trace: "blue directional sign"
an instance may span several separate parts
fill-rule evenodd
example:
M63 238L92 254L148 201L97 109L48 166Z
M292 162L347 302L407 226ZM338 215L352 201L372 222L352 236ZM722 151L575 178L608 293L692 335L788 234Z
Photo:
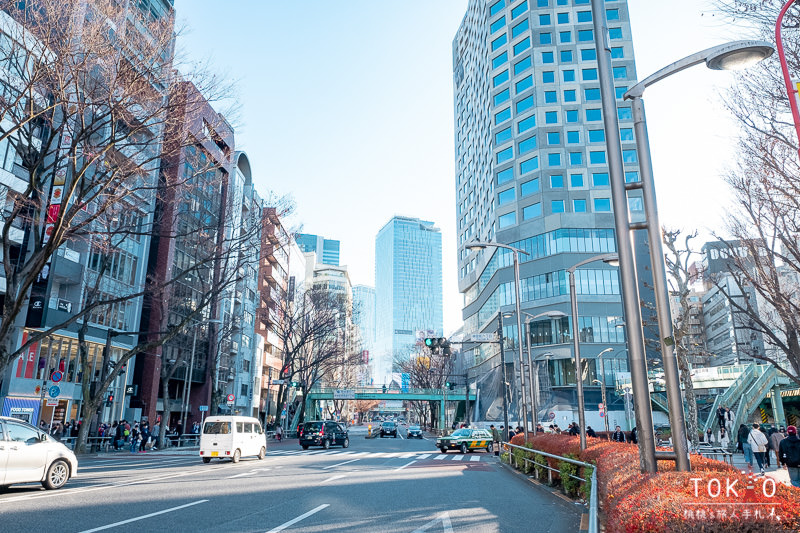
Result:
M408 392L410 384L410 374L408 373L402 373L401 376L401 388L402 392Z
M53 385L48 389L48 393L51 398L57 398L60 394L60 387Z

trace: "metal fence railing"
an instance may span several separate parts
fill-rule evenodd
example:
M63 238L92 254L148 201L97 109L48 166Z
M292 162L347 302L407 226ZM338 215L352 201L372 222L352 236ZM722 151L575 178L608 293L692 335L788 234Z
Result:
M500 449L506 448L517 449L548 458L551 458L578 466L587 467L592 469L590 481L589 512L589 533L599 533L598 514L597 473L596 465L557 455L551 454L538 450L503 442ZM524 457L523 462L530 463L545 468L548 472L548 480L552 485L552 473L560 470L551 467L546 462L540 463L533 459ZM570 477L585 483L586 479L570 474ZM509 457L509 462L516 462L516 458L510 452ZM514 464L518 469L520 465Z

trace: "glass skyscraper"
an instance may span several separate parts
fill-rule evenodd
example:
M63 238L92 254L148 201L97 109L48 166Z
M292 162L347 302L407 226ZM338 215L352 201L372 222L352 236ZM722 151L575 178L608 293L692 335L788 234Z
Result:
M394 360L408 357L414 351L419 332L440 336L443 330L442 287L442 242L440 230L431 222L409 217L395 216L380 230L376 238L375 254L376 306L375 383L388 383Z
M310 234L298 234L296 241L303 252L313 252L317 254L317 262L328 265L339 266L340 256L340 241L336 240L326 239L324 237Z
M498 310L514 311L514 278L511 253L498 249L466 250L469 241L494 241L523 249L530 255L520 257L522 321L549 311L564 317L532 319L530 341L540 380L538 406L547 411L571 410L574 404L575 367L572 363L570 306L567 268L594 255L616 251L616 244L590 0L469 0L467 12L453 42L453 65L459 289L464 295L464 334L497 330ZM583 376L588 387L598 378L594 357L607 347L614 351L605 355L606 384L613 388L613 372L627 370L620 289L616 269L598 261L576 271L582 356L589 360ZM626 0L606 0L626 181L639 180L630 104L622 101L623 93L637 81ZM492 418L499 413L497 344L485 344L464 354L486 396L494 396L496 401L484 399L480 416ZM505 361L516 360L516 317L505 318L504 330L508 341ZM641 219L643 206L639 191L628 196L631 219ZM587 392L586 405L599 403L599 387ZM588 417L590 425L601 421Z

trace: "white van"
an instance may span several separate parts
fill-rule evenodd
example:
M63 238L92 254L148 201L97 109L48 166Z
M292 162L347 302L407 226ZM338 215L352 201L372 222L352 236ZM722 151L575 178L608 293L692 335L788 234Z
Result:
M212 458L229 458L236 464L242 456L256 456L260 459L265 458L267 443L265 434L258 419L244 416L212 416L205 419L200 438L200 449L199 454L205 463L209 463Z

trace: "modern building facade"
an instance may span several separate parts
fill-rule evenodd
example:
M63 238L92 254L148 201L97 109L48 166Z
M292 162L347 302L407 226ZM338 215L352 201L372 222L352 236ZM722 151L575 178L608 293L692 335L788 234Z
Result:
M572 336L567 269L592 256L617 251L590 0L469 0L467 12L453 42L453 69L459 289L464 295L464 335L497 330L498 311L514 311L514 277L511 252L494 248L472 251L465 246L471 241L495 241L526 251L520 257L522 323L531 318L529 341L540 379L537 417L563 412L572 421L576 375L572 359ZM620 288L616 269L598 261L576 270L582 356L588 360L588 370L584 372L587 406L600 403L596 354L607 348L604 383L613 388L615 373L627 370ZM636 79L627 1L606 1L610 34L626 181L639 180L631 110L620 98ZM477 416L492 418L500 414L499 359L496 344L486 344L463 352L479 385L489 392ZM519 336L514 316L504 321L507 365L515 360ZM628 203L632 220L642 219L642 200L632 192ZM645 248L637 246L637 264L648 264ZM586 416L589 424L601 423L597 411ZM546 318L543 313L566 315L559 318Z
M375 321L376 305L376 297L375 288L367 285L355 285L353 288L353 319L354 323L358 328L358 334L362 351L362 363L369 366L372 376L372 360L374 356L375 348L375 341L376 325ZM366 376L363 384L368 384Z
M303 251L307 253L312 252L316 253L318 261L326 265L338 266L340 263L340 241L336 240L327 239L321 236L309 234L298 234L296 238L297 243Z
M409 357L415 350L415 346L420 336L441 336L443 332L442 287L442 242L440 230L431 222L409 217L395 216L377 234L375 248L375 293L376 297L375 316L376 329L374 379L376 383L389 383L394 360Z

